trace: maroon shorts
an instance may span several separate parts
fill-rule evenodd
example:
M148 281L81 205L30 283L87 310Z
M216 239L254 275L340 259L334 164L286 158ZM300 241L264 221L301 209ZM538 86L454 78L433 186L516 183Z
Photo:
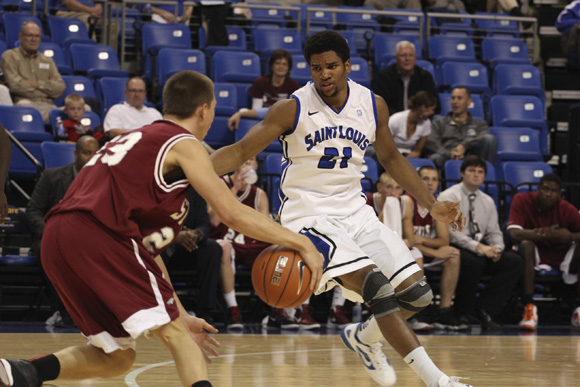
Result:
M77 326L92 344L108 352L125 347L114 342L122 342L124 338L136 338L146 331L168 323L180 316L176 306L171 285L163 278L161 269L139 241L118 236L103 226L89 214L84 212L70 212L52 215L45 226L42 240L41 253L43 267Z
M252 268L252 266L256 259L259 254L265 249L272 244L264 242L258 241L253 242L255 243L249 244L241 245L232 241L232 246L235 251L235 262L242 263Z

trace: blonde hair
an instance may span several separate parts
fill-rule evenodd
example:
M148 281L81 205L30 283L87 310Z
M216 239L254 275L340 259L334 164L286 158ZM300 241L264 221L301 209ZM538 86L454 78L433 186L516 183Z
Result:
M82 102L83 104L83 106L85 102L83 97L77 94L71 94L67 95L64 101L64 105L65 107L74 102Z

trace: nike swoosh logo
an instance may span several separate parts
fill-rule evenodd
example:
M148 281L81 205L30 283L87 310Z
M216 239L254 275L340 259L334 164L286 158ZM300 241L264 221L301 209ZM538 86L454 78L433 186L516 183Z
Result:
M304 272L304 268L306 265L304 261L300 261L298 262L299 274L299 284L297 292L297 295L299 295L302 288L303 278Z
M319 111L313 112L308 111L308 115L311 116L315 114L319 113Z
M414 362L414 359L410 359L412 360L407 364L410 365Z

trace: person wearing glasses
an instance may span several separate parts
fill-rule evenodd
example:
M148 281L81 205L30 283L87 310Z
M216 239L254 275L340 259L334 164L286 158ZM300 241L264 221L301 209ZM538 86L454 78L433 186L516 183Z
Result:
M49 112L57 107L54 103L55 99L61 96L65 89L65 84L53 60L38 51L42 36L40 27L35 22L29 21L22 25L19 35L20 46L6 51L2 54L1 67L16 106L30 106L39 110L45 123L49 123Z
M393 115L395 113L409 109L407 105L408 99L420 91L425 91L435 97L436 101L436 105L434 113L437 114L441 111L441 107L436 87L432 74L415 64L417 58L414 44L409 41L401 41L397 43L395 51L395 63L380 70L372 86L374 93L384 98L388 106L389 114Z
M467 221L463 231L450 231L450 244L460 250L461 268L455 295L455 309L472 323L479 324L488 329L497 329L501 326L497 321L507 300L514 291L523 272L524 262L522 258L512 251L506 251L498 220L498 213L493 199L479 189L483 182L487 171L485 160L474 154L465 158L460 167L462 181L442 192L437 200L460 201L459 208L466 215ZM484 275L492 277L477 297L479 283Z
M140 128L162 118L161 114L156 108L145 106L145 101L147 94L146 85L144 81L141 77L132 77L127 81L125 93L126 99L124 102L115 105L110 108L107 113L104 122L104 130L110 140L119 135L132 130Z

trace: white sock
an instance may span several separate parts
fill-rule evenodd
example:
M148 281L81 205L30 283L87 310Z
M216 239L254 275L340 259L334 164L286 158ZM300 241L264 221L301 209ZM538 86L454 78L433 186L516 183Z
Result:
M235 293L235 289L230 292L225 294L223 294L227 307L229 308L233 307L238 306Z
M426 352L423 346L421 346L416 348L404 357L404 360L425 383L428 387L438 387L438 381L444 373L435 365Z
M340 288L341 287L336 286L333 293L333 297L331 307L339 306L343 306L345 302L345 299Z
M382 333L373 314L368 320L360 324L357 329L355 333L357 338L364 344L371 345L376 343L383 339Z

